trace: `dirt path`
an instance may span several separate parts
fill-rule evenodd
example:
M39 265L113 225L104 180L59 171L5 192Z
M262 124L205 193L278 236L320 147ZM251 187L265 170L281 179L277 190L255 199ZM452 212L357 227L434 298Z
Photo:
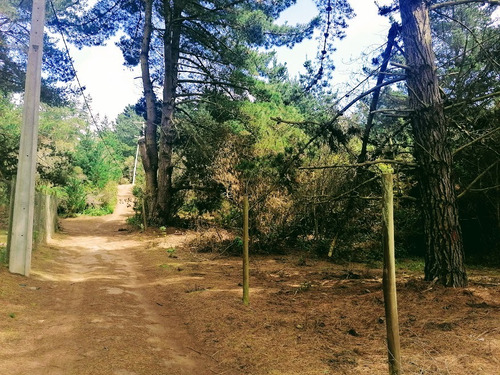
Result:
M149 293L150 289L140 264L135 261L134 252L144 245L126 230L125 219L132 214L130 189L129 185L119 187L119 203L114 214L99 218L82 217L62 220L62 234L57 235L51 247L57 251L55 258L50 260L48 269L37 269L35 263L30 280L15 276L19 283L17 293L29 293L32 301L30 306L15 306L17 296L13 296L10 330L2 333L0 344L3 348L0 358L0 375L27 374L33 375L104 374L122 375L155 374L204 374L208 366L203 357L194 350L189 334L178 316L165 310Z

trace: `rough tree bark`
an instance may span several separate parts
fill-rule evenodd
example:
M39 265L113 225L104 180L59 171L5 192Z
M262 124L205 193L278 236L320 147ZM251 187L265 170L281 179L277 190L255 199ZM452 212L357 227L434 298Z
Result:
M145 18L140 57L141 75L146 106L146 124L144 136L139 142L139 148L146 178L146 201L148 219L153 221L156 210L158 182L157 176L158 168L157 124L155 103L156 99L150 73L149 56L152 28L153 0L143 0L145 7Z
M182 9L182 0L175 1L163 0L165 20L164 45L164 54L165 74L163 88L163 97L160 134L159 151L158 180L158 200L157 213L159 218L164 222L170 221L173 215L172 208L174 190L172 184L172 176L174 167L172 163L173 146L176 136L174 122L174 118L176 91L178 80L178 65L180 50L181 21Z
M452 155L447 133L447 122L443 109L443 103L439 90L434 53L432 49L431 33L428 3L424 0L399 0L402 23L402 31L407 69L407 84L412 115L411 120L415 146L415 155L418 165L426 244L425 279L429 281L437 280L442 284L447 286L462 287L467 285L467 278L464 263L464 254L462 236L458 218L458 213L452 175Z
M140 62L146 107L146 127L144 137L139 142L139 149L146 176L146 200L148 221L157 224L166 224L172 217L172 198L174 191L172 184L173 165L172 160L173 146L176 136L174 125L175 95L178 77L178 67L182 5L182 1L163 1L165 28L163 37L164 41L164 61L165 73L163 85L162 110L160 122L160 133L158 138L158 126L156 110L156 98L151 77L149 59L152 29L153 0L143 0L145 7L145 18L140 58Z

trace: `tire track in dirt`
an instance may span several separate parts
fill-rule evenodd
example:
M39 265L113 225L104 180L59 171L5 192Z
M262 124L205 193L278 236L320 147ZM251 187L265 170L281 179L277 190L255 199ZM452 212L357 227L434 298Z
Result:
M125 226L125 218L132 214L130 196L131 186L119 186L119 202L114 214L99 218L81 217L62 221L62 234L57 235L51 245L57 254L49 270L34 269L31 277L41 283L39 307L45 312L36 318L39 323L34 327L18 327L32 332L31 339L26 331L16 343L22 350L12 349L12 356L0 365L1 375L29 374L34 375L149 375L208 374L205 359L190 348L194 345L183 325L181 318L174 313L160 314L154 298L149 293L148 280L141 271L141 264L137 263L133 252L145 246L128 231L118 231Z

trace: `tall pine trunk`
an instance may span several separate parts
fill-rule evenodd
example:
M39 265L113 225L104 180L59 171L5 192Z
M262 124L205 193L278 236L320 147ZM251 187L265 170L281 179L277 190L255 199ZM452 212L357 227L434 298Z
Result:
M158 180L157 178L158 166L157 125L156 120L156 106L155 108L156 98L150 73L149 56L152 28L153 0L144 0L145 10L145 17L143 34L140 57L141 75L146 106L146 124L144 138L140 140L139 147L141 158L145 172L146 186L146 198L145 200L147 208L148 221L154 221L157 202Z
M167 223L172 219L174 212L172 211L174 190L172 184L173 173L174 167L172 162L173 146L176 136L174 121L175 102L178 77L178 67L181 26L182 5L180 0L174 1L172 6L171 1L164 0L165 29L164 36L164 56L165 74L163 88L162 116L161 121L159 149L158 182L158 190L157 213L162 222Z
M176 134L174 125L175 95L178 77L178 67L182 6L178 0L171 5L171 1L163 0L163 6L165 23L164 40L164 58L165 74L163 84L162 108L159 140L157 131L158 125L156 111L156 96L154 92L150 71L149 58L152 30L153 0L143 0L145 7L145 17L140 59L146 109L146 125L144 137L139 143L140 153L146 176L146 201L148 221L157 224L165 224L172 220L173 213L172 206L174 190L172 184L173 165L172 163L173 145L176 138Z
M461 287L468 285L464 262L464 254L462 236L458 218L458 213L452 175L452 155L447 133L447 121L444 114L443 103L439 89L434 54L432 46L429 12L426 0L400 0L400 7L402 23L402 31L407 67L407 84L412 112L411 122L415 145L415 155L419 168L419 181L426 242L425 279L429 281L438 280L443 285Z

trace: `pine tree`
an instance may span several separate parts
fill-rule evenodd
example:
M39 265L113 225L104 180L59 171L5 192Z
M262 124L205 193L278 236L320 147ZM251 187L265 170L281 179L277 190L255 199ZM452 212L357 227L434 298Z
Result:
M173 196L178 189L173 180L174 165L172 158L177 137L176 124L176 115L184 103L205 100L214 95L224 95L233 99L247 98L252 85L265 69L273 55L258 49L284 45L290 46L312 35L314 28L319 25L319 19L313 19L310 23L295 26L279 25L275 22L281 13L296 2L292 0L273 1L269 0L258 1L218 0L207 1L187 0L160 1L156 0L125 0L118 2L107 0L101 0L82 17L72 14L62 21L65 27L73 30L72 41L78 44L100 44L120 30L125 33L118 43L122 50L126 63L131 66L140 65L144 92L146 120L145 136L140 146L142 160L146 175L146 191L149 219L158 223L168 222L173 217L172 202ZM163 88L160 95L158 87Z

